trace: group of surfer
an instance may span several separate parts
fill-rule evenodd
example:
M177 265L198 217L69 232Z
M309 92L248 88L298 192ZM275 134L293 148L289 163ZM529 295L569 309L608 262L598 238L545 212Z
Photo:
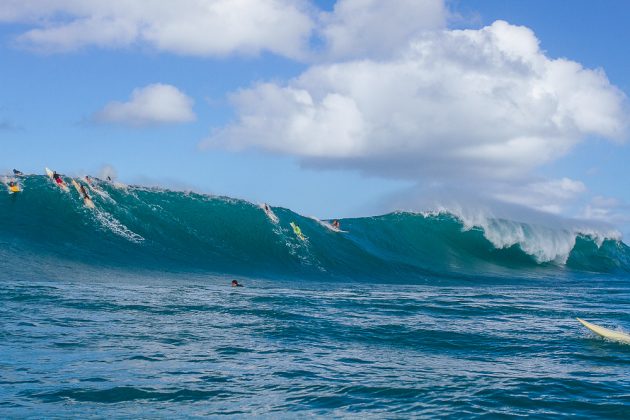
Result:
M10 194L21 192L21 186L17 179L17 178L24 177L24 173L16 169L13 169L13 178L5 181ZM94 204L85 185L73 179L72 183L83 200L86 206L93 208ZM51 171L46 167L47 174L56 185L67 192L68 186L60 174L55 171ZM101 195L103 194L98 188L91 177L86 175L83 180L91 190ZM113 182L108 175L107 179L109 182Z
M266 202L261 206L270 219L275 223L279 221L277 217L273 212L270 206ZM296 223L292 222L290 224L295 234L299 239L303 240L307 239L303 234L299 226ZM336 219L329 223L333 230L340 231L340 221Z
M80 195L83 200L85 205L90 208L94 208L94 204L85 186L81 183L73 179L72 184ZM68 187L62 176L55 171L46 168L46 173L55 184L60 188L67 191ZM102 196L104 193L98 189L92 178L86 175L83 180L91 190ZM10 193L21 192L20 186L15 178L7 183ZM264 203L263 208L266 214L271 218L274 223L278 223L278 219L268 204ZM307 239L302 232L299 226L292 222L290 224L294 232L299 239L306 241ZM340 221L336 219L329 223L333 230L340 231ZM20 177L25 176L22 172L13 168L13 173L15 177ZM114 183L110 176L107 176L107 182Z
M80 194L84 200L84 201L91 200L91 198L88 193L83 184L78 184L78 188L77 189ZM52 178L58 186L62 187L65 186L65 183L59 174L55 171L54 171L52 175ZM89 175L88 177L86 174L85 179L88 184L92 185Z

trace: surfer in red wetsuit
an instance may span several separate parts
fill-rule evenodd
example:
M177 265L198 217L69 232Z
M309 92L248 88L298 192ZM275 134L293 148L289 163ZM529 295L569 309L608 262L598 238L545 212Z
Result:
M60 175L55 172L53 174L53 178L58 185L62 185L63 184L63 180L61 179Z

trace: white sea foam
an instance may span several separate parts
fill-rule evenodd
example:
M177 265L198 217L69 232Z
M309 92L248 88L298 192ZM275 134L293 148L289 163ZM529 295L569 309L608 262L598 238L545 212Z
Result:
M608 239L621 241L621 235L617 230L601 226L595 226L583 221L564 219L549 215L546 219L542 218L535 222L525 221L514 221L497 217L489 209L448 205L450 206L440 206L434 211L421 213L426 216L438 214L449 214L460 220L463 225L464 230L470 230L476 227L483 230L484 237L490 241L497 249L502 249L517 245L526 253L532 256L538 263L551 262L564 265L576 243L578 237L588 237L599 247Z
M133 232L116 219L110 214L100 210L96 209L94 213L97 219L101 224L104 227L108 229L114 233L132 242L137 243L142 243L145 239L141 236Z

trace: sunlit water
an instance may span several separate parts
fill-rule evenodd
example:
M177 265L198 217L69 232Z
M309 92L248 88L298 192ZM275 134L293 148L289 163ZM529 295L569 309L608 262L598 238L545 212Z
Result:
M596 416L626 418L630 412L630 346L608 342L592 335L574 320L576 315L614 328L630 325L630 288L627 280L581 274L562 278L492 282L448 282L428 279L420 285L241 279L245 287L231 288L229 277L174 274L138 274L108 270L78 273L70 271L36 279L25 273L0 277L0 411L4 417L103 417L154 416L185 417L227 414L246 416L290 417L308 415L387 418L406 418L411 416L470 417L499 414L583 418Z

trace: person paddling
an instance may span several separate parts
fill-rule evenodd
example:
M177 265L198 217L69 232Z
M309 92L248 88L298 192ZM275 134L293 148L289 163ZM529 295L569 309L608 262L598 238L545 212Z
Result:
M89 200L91 199L88 194L84 186L82 185L81 184L79 188L83 196L84 200Z
M20 191L18 184L14 180L10 180L8 184L9 190L10 192L15 193Z
M53 178L58 185L63 185L64 183L62 179L58 173L56 172L53 173Z

